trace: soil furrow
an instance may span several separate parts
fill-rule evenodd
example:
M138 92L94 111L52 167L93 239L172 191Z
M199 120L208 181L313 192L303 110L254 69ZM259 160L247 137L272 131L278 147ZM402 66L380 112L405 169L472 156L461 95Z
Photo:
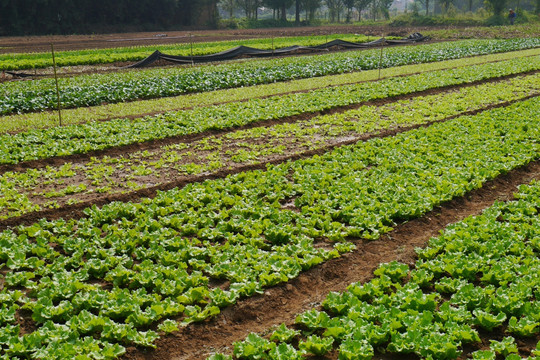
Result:
M276 96L284 96L294 94L305 93L318 89L316 88L309 89L283 92L260 96L256 96L239 100L234 100L210 103L202 106L216 106L231 103L240 103L249 101L253 99L264 99ZM185 110L191 110L200 106L196 104L195 106L181 107L160 111L146 112L133 115L122 116L121 118L132 120L148 116L153 116L162 115L166 113ZM337 85L330 85L333 87L345 86L363 83L380 81L381 79L396 78L412 76L439 70L431 70L433 71L421 72L413 72L406 74L391 76L384 76L380 79L349 82ZM111 116L102 118L92 119L92 121L105 122L119 118L119 116ZM486 61L474 65L482 65L500 62L498 59L493 61ZM152 101L152 99L137 99L139 100L126 101L126 103L141 101ZM14 135L18 133L24 132L27 130L18 131L6 132L8 134ZM463 66L454 66L443 69L450 70L459 68ZM528 55L521 58L527 58L536 56L538 55ZM54 113L55 110L45 111L48 113ZM285 81L284 84L292 82L290 81ZM83 125L86 121L78 123ZM62 126L69 126L74 124L68 124ZM43 129L51 128L49 127L44 127ZM179 95L182 96L189 94ZM73 109L67 109L68 111Z
M540 180L540 161L536 160L523 167L513 170L506 174L484 184L482 188L470 192L464 196L447 202L434 210L419 218L396 226L394 230L375 241L357 241L357 249L353 252L327 262L303 273L299 277L279 286L267 289L263 295L245 299L226 309L218 316L204 323L191 325L158 340L156 350L141 350L131 347L122 359L176 359L180 360L203 359L215 351L227 351L233 342L242 340L251 332L263 332L280 323L292 324L296 315L319 304L330 291L344 291L351 282L365 282L372 278L372 272L381 263L397 260L412 265L416 259L414 248L425 246L430 237L437 236L448 224L460 221L469 216L480 214L482 210L490 206L496 201L510 200L519 185L527 183L534 179Z
M339 147L375 138L383 138L422 127L427 127L437 123L448 121L460 116L473 115L490 109L504 107L520 101L540 96L540 94L533 94L526 97L460 113L440 120L408 126L399 126L395 128L382 130L374 133L366 133L338 142L329 142L327 145L303 152L289 154L251 165L240 165L226 169L221 169L210 174L206 173L181 177L174 181L163 183L127 193L110 194L73 204L63 206L57 209L46 209L29 213L16 217L0 220L0 231L10 227L32 224L42 218L52 220L61 218L68 219L75 219L85 216L83 210L94 205L101 206L114 201L126 202L131 201L137 202L142 198L154 198L158 191L165 191L175 188L180 188L192 183L221 178L242 172L254 170L266 169L267 165L273 165L288 161L293 161L319 155Z
M349 110L356 109L362 106L371 105L379 106L400 100L413 99L417 97L436 94L455 89L471 87L501 81L519 76L534 74L540 72L539 69L522 73L475 81L465 84L458 84L429 89L417 92L384 98L385 99L377 99L315 112L311 112L275 119L258 121L245 125L217 130L207 130L197 134L182 135L111 148L93 151L87 153L53 157L45 159L27 161L15 164L0 165L0 174L10 171L24 171L31 168L36 169L44 168L48 166L60 166L66 162L83 162L88 161L93 157L102 157L106 156L113 157L124 155L131 152L148 150L151 151L163 146L181 143L191 143L210 136L225 134L241 130L262 127L269 127L277 124L292 123L302 120L305 120L315 116L341 113Z

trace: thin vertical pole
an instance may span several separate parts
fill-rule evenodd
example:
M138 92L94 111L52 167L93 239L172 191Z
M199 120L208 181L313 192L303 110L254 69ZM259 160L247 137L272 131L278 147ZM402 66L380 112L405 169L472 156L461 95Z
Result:
M378 78L380 81L381 77L381 70L383 54L384 44L384 36L382 37L383 41L381 43L381 49L379 63L379 69Z
M190 33L190 42L191 56L191 60L192 66L194 66L193 51L193 46L192 33Z
M57 98L58 108L59 125L62 126L61 109L60 95L59 88L56 65L54 47L52 43L51 44L51 48L53 63L54 72L56 87Z
M274 56L274 37L272 34L272 56Z

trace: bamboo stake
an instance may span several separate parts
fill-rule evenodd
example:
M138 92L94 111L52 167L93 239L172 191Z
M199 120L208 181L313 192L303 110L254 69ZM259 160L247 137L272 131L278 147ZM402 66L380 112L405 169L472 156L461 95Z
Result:
M381 70L383 54L384 45L384 41L382 41L381 44L381 49L379 63L379 67L378 78L380 81L381 77ZM384 39L384 35L383 34L382 39Z
M56 88L57 97L58 109L59 125L62 126L61 107L60 95L59 88L56 65L54 47L52 42L51 44L51 48L53 63L54 72Z
M190 41L191 57L191 61L192 67L194 66L193 51L193 46L192 33L190 33Z

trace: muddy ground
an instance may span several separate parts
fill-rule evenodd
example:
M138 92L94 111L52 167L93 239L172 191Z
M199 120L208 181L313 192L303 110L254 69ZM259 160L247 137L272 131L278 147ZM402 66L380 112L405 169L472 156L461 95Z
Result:
M50 51L52 42L56 51L107 48L137 46L145 46L195 42L221 41L288 36L298 36L340 34L346 33L355 34L361 34L373 36L404 36L427 29L439 29L434 27L414 27L364 26L342 25L344 26L300 27L258 29L212 30L149 32L82 35L58 35L14 37L0 37L0 53L17 53Z
M190 325L157 341L157 350L143 350L132 347L122 359L153 360L189 360L204 359L212 353L217 351L230 353L232 342L241 341L251 332L264 332L282 323L292 325L297 314L319 305L330 291L344 291L349 284L357 281L366 282L373 277L372 273L379 264L395 260L412 265L416 259L414 247L425 247L430 237L436 236L448 225L462 220L468 216L479 214L496 201L510 200L520 184L540 179L540 160L486 183L481 189L470 192L463 197L452 200L419 218L399 225L391 232L383 236L378 241L358 241L356 250L339 258L328 261L304 273L287 283L267 289L264 294L240 301L206 323ZM521 341L520 346L525 353L534 347L540 336ZM465 350L470 353L490 343L485 335L480 343ZM390 356L386 355L382 359L420 359L413 355L406 357L402 354ZM319 359L337 359L335 352ZM502 333L494 336L499 340L503 337Z
M296 314L318 305L330 291L342 291L352 282L370 280L373 271L380 263L396 260L411 264L415 261L414 247L425 246L430 237L435 236L448 224L459 221L468 216L478 214L495 201L511 199L518 185L529 182L533 179L540 180L540 160L513 171L486 184L481 188L444 204L440 207L418 219L401 224L377 241L357 241L357 250L340 258L329 261L302 274L297 278L287 283L267 289L264 294L240 301L212 319L201 324L190 325L159 340L156 350L143 350L131 347L122 359L202 359L214 351L226 351L234 341L242 340L249 332L262 332L279 323L293 324ZM57 50L65 50L174 43L190 41L190 32L166 32L168 37L154 37L155 33L34 37L18 38L0 38L0 51L13 52L46 51L50 48L50 42L55 42ZM339 27L212 31L193 32L193 41L208 41L290 35L302 35L336 33L359 33L380 36L383 29L352 26ZM82 203L71 208L55 209L47 213L33 214L14 220L2 222L0 228L35 221L38 216L59 217L82 217ZM152 196L158 189L147 190L140 193L126 194L122 200L136 200L142 196ZM226 172L187 180L184 183L225 176ZM412 29L403 28L400 34L393 28L393 35L407 35ZM108 196L96 202L100 204L119 199ZM61 161L67 159L48 159L42 163ZM531 344L520 344L525 348L535 347ZM335 353L325 358L332 359L337 357ZM249 169L239 168L234 171L243 171ZM378 136L391 136L392 132ZM125 152L126 148L113 150ZM389 30L383 35L391 35ZM40 166L36 162L30 166ZM181 182L173 186L183 186Z

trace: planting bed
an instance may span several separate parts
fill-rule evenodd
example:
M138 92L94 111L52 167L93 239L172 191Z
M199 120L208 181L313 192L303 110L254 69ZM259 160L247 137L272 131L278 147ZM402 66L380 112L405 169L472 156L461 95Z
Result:
M411 358L534 358L540 332L538 270L538 184L521 188L517 201L494 203L512 200L518 186L540 178L540 127L539 58L537 38L514 42L466 43L444 47L433 44L395 51L396 59L423 59L431 64L397 67L390 54L381 80L376 71L334 75L314 71L323 64L320 56L296 58L286 66L303 66L302 75L279 79L308 78L284 83L252 86L227 92L221 90L172 98L95 107L94 115L79 117L87 108L70 110L69 125L55 128L50 117L33 114L2 116L4 135L0 136L0 299L0 359L47 358L203 359L313 358L348 359L391 358L405 354ZM333 57L333 68L353 70L371 56L363 51ZM34 94L38 105L46 82L5 87L5 94ZM283 60L265 63L249 62L229 65L240 72L268 69ZM486 55L459 60L432 61L473 55L471 49ZM174 81L180 82L191 69L183 69ZM105 78L108 84L123 79L121 75ZM153 71L133 73L150 80ZM428 240L456 220L438 239ZM116 108L126 119L107 115ZM484 215L464 221L490 207Z

